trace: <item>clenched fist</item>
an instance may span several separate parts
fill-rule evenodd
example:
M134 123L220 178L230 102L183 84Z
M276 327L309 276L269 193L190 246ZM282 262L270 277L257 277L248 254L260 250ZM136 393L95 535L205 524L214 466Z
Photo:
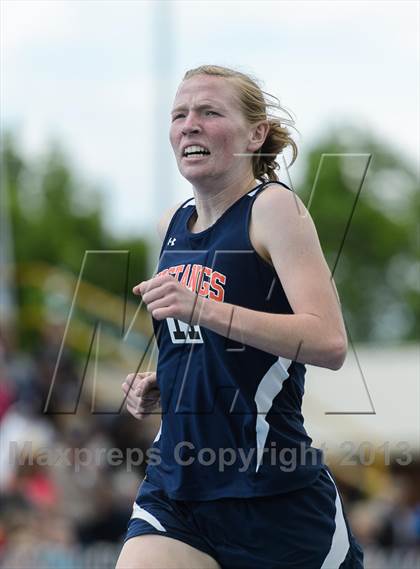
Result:
M148 310L156 320L161 320L172 317L192 324L198 323L198 317L203 309L203 305L207 300L188 289L185 285L182 284L173 276L166 274L154 277L137 285L133 289L133 293L141 296Z
M160 392L157 383L156 372L142 372L144 373L129 374L124 381L122 385L122 389L126 396L126 409L137 419L142 419L148 415L154 410L158 408L160 404Z

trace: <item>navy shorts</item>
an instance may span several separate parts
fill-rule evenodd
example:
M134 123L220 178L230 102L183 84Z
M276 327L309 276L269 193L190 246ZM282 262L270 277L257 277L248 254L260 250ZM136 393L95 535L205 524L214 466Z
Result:
M249 498L225 498L208 501L190 501L172 500L160 489L145 479L141 485L133 509L133 513L128 526L126 540L136 536L151 534L166 536L182 541L210 555L225 569L363 569L363 551L352 534L343 509L341 500L329 470L324 466L318 478L312 485L289 493Z

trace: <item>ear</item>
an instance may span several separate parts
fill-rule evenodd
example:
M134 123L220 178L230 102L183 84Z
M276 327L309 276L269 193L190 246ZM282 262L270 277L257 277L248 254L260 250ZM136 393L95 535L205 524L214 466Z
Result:
M267 120L258 123L251 128L249 136L249 142L247 148L248 151L254 152L260 149L264 142L268 134L269 130L269 124Z

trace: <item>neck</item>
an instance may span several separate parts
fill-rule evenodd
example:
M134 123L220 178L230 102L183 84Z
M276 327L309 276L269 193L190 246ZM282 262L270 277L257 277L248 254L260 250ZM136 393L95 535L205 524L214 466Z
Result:
M258 183L255 179L252 173L251 173L239 181L218 185L213 183L211 190L203 185L193 185L197 216L191 228L196 232L202 231L214 224L221 215L235 202L241 197L254 188Z

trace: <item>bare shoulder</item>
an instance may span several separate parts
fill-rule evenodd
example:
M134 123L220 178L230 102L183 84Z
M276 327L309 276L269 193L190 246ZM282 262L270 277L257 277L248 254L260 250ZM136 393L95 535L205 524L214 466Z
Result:
M275 240L286 245L288 238L295 235L304 224L313 223L303 202L295 192L277 184L273 184L268 186L257 195L252 208L249 231L252 244L258 253L268 262L273 265L268 245L268 241Z
M273 184L267 186L264 190L257 195L253 208L258 217L265 215L271 212L278 217L279 215L283 218L307 217L309 214L304 204L299 196L295 192L290 190L285 187L278 184Z
M180 206L184 202L178 202L176 205L172 206L164 212L158 221L157 226L157 231L161 240L165 239L164 238L170 222L175 212Z

